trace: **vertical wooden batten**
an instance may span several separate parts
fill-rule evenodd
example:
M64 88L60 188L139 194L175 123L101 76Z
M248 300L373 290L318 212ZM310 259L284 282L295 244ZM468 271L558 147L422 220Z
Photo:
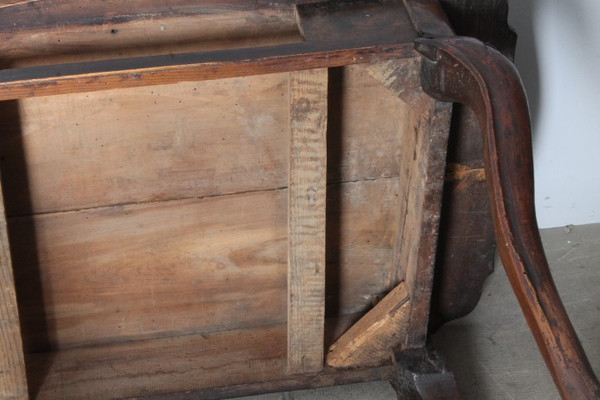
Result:
M0 399L7 399L24 400L28 399L28 393L24 357L18 312L12 266L2 190L0 181Z
M325 273L325 243L327 147L326 143L328 69L315 69L290 73L290 130L288 228L288 252L289 256L288 277L288 340L287 365L289 373L299 373L319 371L323 367L324 345Z

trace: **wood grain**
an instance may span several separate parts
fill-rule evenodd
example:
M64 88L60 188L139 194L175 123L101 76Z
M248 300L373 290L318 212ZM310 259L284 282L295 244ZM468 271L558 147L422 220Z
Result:
M414 107L410 109L407 117L407 129L399 132L403 146L400 151L401 167L401 199L398 204L399 212L397 241L394 262L396 269L390 270L390 282L408 281L402 284L410 294L410 305L403 305L404 314L396 322L397 333L392 329L380 331L372 341L366 339L369 325L376 327L368 313L365 319L368 323L361 321L347 333L341 346L337 344L328 357L329 365L348 366L369 362L375 364L389 358L389 348L409 348L423 346L426 339L438 226L445 167L445 146L447 142L451 108L440 103L435 103L423 93L418 84L419 77L408 65L419 65L419 60L412 60L401 64L389 61L368 66L367 71L393 94ZM375 315L386 315L378 303L371 312ZM359 346L353 340L364 340Z
M6 216L5 215L1 184L0 185L0 398L7 399L24 400L28 399L28 392L20 324L13 275L13 269L8 237Z
M445 186L434 283L430 332L434 332L441 324L466 315L472 311L478 303L485 279L494 271L495 247L494 230L486 182L472 179L473 175L467 175L464 180L447 180ZM517 36L507 22L509 0L440 0L451 26L457 35L474 37L493 46L512 60ZM459 103L454 103L452 121L448 150L448 163L456 163L474 170L483 168L482 134L477 118L470 108Z
M424 113L434 105L434 100L421 90L419 70L421 61L419 57L415 57L404 60L395 59L383 61L376 63L372 63L365 66L365 70L375 79L388 89L393 94L410 106L411 110L422 110Z
M29 351L96 344L202 331L210 332L285 321L285 308L287 191L285 189L198 200L185 200L42 215L34 219L20 218L12 220L10 228L13 239L16 279L20 283L19 306L23 316L26 343ZM30 237L33 224L35 237Z
M451 105L438 102L424 115L414 117L413 124L417 127L414 132L416 142L412 155L413 171L408 174L410 183L407 203L408 213L398 237L401 237L398 260L405 273L405 280L411 290L411 311L406 339L402 346L408 348L424 346L426 342L433 281L433 275L440 217L448 136L451 114ZM410 153L405 154L406 159L411 157Z
M330 348L327 357L327 365L337 368L344 368L369 365L378 365L390 360L395 346L404 339L407 331L410 312L410 294L407 286L403 281L382 299L379 303L355 324L335 343Z
M0 9L0 36L4 39L0 44L0 56L4 62L9 61L12 68L29 66L136 57L142 56L266 46L302 41L292 6L267 7L255 8L249 3L235 7L225 5L209 7L207 2L177 1L169 2L169 10L155 2L154 8L147 0L129 1L124 5L109 1L99 6L84 0L77 3L82 7L74 7L67 1L39 2L37 6L45 18L35 18L36 9L25 6Z
M66 95L1 104L3 134L0 138L6 181L7 203L12 210L10 226L20 298L28 349L61 348L164 336L176 332L241 328L256 324L285 322L286 202L288 151L288 76L281 74L250 78L109 91L103 93ZM327 205L327 315L365 313L389 290L394 248L397 238L399 214L400 137L413 129L407 124L410 108L371 77L360 65L334 71L330 89L336 96L330 105L334 123L329 128L329 181ZM227 300L201 282L198 292L190 284L199 275L213 276L216 286L233 293ZM256 269L258 292L234 283L244 281L251 272L242 266L246 263ZM239 242L235 230L253 232L254 240ZM238 243L235 248L211 245L212 239ZM219 162L218 154L238 154L226 163ZM249 300L244 308L234 300L235 296ZM388 119L380 119L381 108L391 111ZM190 243L184 250L177 240ZM143 224L145 218L158 226ZM220 230L220 223L232 229Z
M287 190L270 191L206 198L102 208L11 219L9 226L13 241L13 256L25 339L29 351L90 345L200 331L210 332L286 322L287 230ZM331 198L328 202L329 219L327 268L332 290L341 285L341 290L330 291L327 300L329 312L336 315L364 312L381 293L389 290L385 277L391 267L397 227L387 222L398 218L396 203L400 185L397 178L329 186Z
M296 6L297 23L304 40L299 42L288 24L290 15L268 14L272 3L212 0L201 5L185 0L175 0L178 11L165 27L185 43L139 33L157 26L145 23L133 3L116 5L115 14L105 14L104 5L85 1L78 7L42 0L0 8L0 18L24 17L47 10L46 18L33 20L18 33L25 37L48 27L48 34L26 51L34 58L17 60L23 67L0 70L0 99L69 94L41 99L52 105L44 112L32 112L39 117L36 137L55 132L37 143L37 156L27 131L27 102L8 104L15 129L6 141L15 147L2 164L14 166L12 184L23 192L6 203L13 205L10 227L19 300L30 359L33 394L41 398L74 398L150 396L190 390L248 384L280 380L290 386L312 384L308 378L281 377L299 355L302 371L315 371L322 367L323 337L325 263L333 265L333 277L349 284L334 293L332 312L338 315L371 307L399 274L394 253L405 228L388 221L403 221L398 203L405 201L413 187L402 179L403 169L417 167L415 174L429 171L408 159L423 161L418 147L405 147L398 137L415 133L426 110L414 110L381 87L360 94L337 118L330 143L325 142L326 114L337 105L327 104L327 71L293 72L286 93L287 76L279 74L249 80L248 76L337 66L412 56L411 41L417 35L400 1L321 2ZM186 14L228 14L249 19L257 9L264 13L251 23L267 19L273 24L238 48L226 39L223 47L195 48L188 41L198 33ZM152 103L147 88L109 93L123 106L131 93L136 99L124 108L99 103L96 109L110 117L93 115L95 104L71 93L237 77L241 76L247 87L232 88L240 79L204 86L219 95L202 104L175 105L177 90L189 91L192 83L170 86L163 93L175 94L166 107ZM312 339L309 347L295 346L285 353L285 331L272 325L285 323L286 273L286 254L308 279L290 279L306 290L316 276L319 295L291 296L289 302L312 314L308 323L291 322ZM138 38L147 38L167 53L148 55L141 44L139 57L104 59L137 46ZM39 46L45 40L58 40L57 31L77 31L80 24L99 25L80 36L69 34L66 45ZM63 129L73 107L90 115L86 128ZM248 114L235 110L238 126L216 109L236 109L227 102L237 98L253 107ZM274 113L263 120L258 100L267 96ZM198 138L196 127L214 126L211 139ZM280 27L286 31L281 42L264 40ZM315 92L304 77L316 73L321 76ZM330 201L335 201L332 229L325 221ZM381 119L381 109L392 110L391 129ZM146 16L164 18L153 12L163 7L152 0ZM91 50L77 61L72 56L88 44ZM306 132L320 135L316 152ZM112 121L125 113L131 120L121 126ZM130 129L146 117L145 127L132 135ZM325 246L338 250L333 259L325 259ZM255 116L257 124L249 130L238 130ZM97 126L112 131L107 137L95 135ZM328 160L335 161L328 184L326 166ZM291 135L287 135L287 122L280 122L291 112ZM326 370L324 381L338 379L338 375ZM202 117L184 124L203 106ZM288 11L296 4L309 2L282 1ZM324 151L338 143L335 158ZM36 47L48 52L35 60ZM346 77L348 69L340 75L344 94ZM43 65L47 62L63 63L70 58L74 64ZM249 85L257 82L258 91L250 92ZM217 25L227 28L227 15ZM222 146L229 133L233 144ZM302 143L297 159L294 143ZM252 137L265 132L270 139ZM285 169L291 165L288 185ZM170 52L174 47L190 53ZM44 184L42 176L54 176ZM315 243L299 243L298 237ZM50 193L51 201L39 200ZM326 187L333 195L326 200ZM73 162L61 169L67 158Z
M441 99L459 101L469 105L477 114L482 128L486 173L499 252L510 282L561 396L566 399L587 399L600 397L600 384L591 367L565 310L551 276L537 227L533 197L533 165L531 143L531 129L526 97L516 68L504 55L473 38L454 37L447 39L422 39L416 42L417 49L425 55L422 72L423 86L431 95Z
M375 59L376 54L381 58L407 56L410 52L410 43L416 36L404 6L398 2L365 1L356 3L334 2L315 4L300 4L296 5L298 29L304 40L297 42L247 48L225 49L202 52L175 53L126 58L108 59L23 67L0 70L0 99L5 100L66 93L85 92L121 87L132 87L243 76L317 68L332 67L367 62ZM118 34L118 29L112 27L111 32ZM45 1L41 6L49 7ZM197 13L203 11L201 6Z
M0 112L7 118L3 123L7 135L0 138L7 174L7 209L9 215L23 215L84 209L113 205L200 197L287 187L287 161L288 123L288 74L272 74L259 77L241 78L192 83L39 98L1 104ZM231 155L229 162L222 162L223 155Z
M289 254L288 287L288 339L287 368L290 373L311 372L320 370L323 365L324 342L325 292L325 263L327 172L327 98L328 78L327 69L293 72L290 77L290 156L288 200L288 250Z
M218 195L287 187L289 127L288 74L270 74L262 76L160 86L26 99L21 101L0 103L0 125L4 133L0 136L1 165L5 172L6 206L9 216L76 210L103 206ZM400 169L398 130L403 129L409 108L367 74L360 65L336 70L330 86L333 93L329 139L330 156L329 183L397 176ZM220 154L236 154L226 163L221 162ZM382 107L390 111L389 118L379 118Z
M369 73L400 99L414 106L409 112L407 119L408 129L400 132L402 145L400 152L401 168L400 177L403 184L401 188L401 198L398 204L400 214L394 263L397 267L389 278L392 285L405 280L411 294L411 307L407 333L403 343L397 342L398 346L405 348L419 347L424 345L426 340L437 241L445 167L446 152L451 113L451 106L433 102L420 88L419 77L409 65L416 66L421 63L417 60L412 60L408 62L396 64L390 61L368 66Z
M286 326L282 325L208 334L187 335L176 337L69 350L53 353L31 355L28 360L33 367L31 376L38 388L37 399L59 399L72 400L100 398L135 398L172 400L215 399L263 393L278 390L290 390L346 383L393 379L394 367L390 364L377 368L341 372L327 368L318 375L287 375L286 370Z

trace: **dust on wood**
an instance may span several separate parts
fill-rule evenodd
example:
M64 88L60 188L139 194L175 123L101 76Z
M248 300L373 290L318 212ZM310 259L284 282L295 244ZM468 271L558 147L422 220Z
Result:
M323 367L325 300L325 263L327 172L327 101L328 75L327 68L290 73L290 144L288 236L289 265L288 278L288 359L287 368L290 373L319 371Z

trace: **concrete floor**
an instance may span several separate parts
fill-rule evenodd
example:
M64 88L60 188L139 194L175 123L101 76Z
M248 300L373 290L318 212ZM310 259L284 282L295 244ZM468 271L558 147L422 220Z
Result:
M434 344L445 360L447 368L453 371L465 400L551 400L560 399L519 308L502 267L498 265L495 273L487 280L480 303L469 316L445 325L433 338ZM542 238L555 281L564 303L595 371L600 375L600 224L542 230ZM396 394L388 383L383 381L330 388L273 394L243 398L249 400L396 400Z

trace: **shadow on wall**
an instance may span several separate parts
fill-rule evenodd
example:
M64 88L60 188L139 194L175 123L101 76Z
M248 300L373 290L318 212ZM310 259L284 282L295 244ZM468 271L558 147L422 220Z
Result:
M548 61L548 55L541 53L550 46L544 41L552 40L542 28L542 19L560 16L556 20L552 20L553 29L559 30L554 34L563 36L574 48L564 48L564 57L568 57L579 50L585 52L586 49L575 49L580 45L587 47L585 43L590 40L596 40L597 35L592 28L586 10L586 0L571 1L557 0L509 0L509 23L518 35L515 60L527 93L533 128L534 141L539 140L539 134L538 127L544 103L544 88L540 78L544 71L546 76L554 76L552 71L558 66L544 63ZM590 54L589 63L582 63L571 73L595 75L597 66L593 59L599 56L595 54ZM563 76L564 80L569 80L570 76ZM560 46L560 43L554 43L553 46ZM592 67L591 71L585 67Z
M600 16L600 3L596 0L510 0L509 22L519 35L515 60L528 94L532 118L535 177L536 206L539 225L543 228L577 224L586 224L600 222L600 176L597 172L600 168L600 159L597 155L597 150L600 146L600 137L598 130L600 123L600 77L597 72L600 61L600 25L596 22Z
M542 96L540 82L540 71L538 50L536 46L538 42L534 25L535 21L534 14L537 10L540 0L511 0L509 3L509 14L508 18L510 26L517 32L517 43L515 57L515 61L523 82L527 95L528 99L533 130L534 141L536 130L535 128L538 124L540 104Z

